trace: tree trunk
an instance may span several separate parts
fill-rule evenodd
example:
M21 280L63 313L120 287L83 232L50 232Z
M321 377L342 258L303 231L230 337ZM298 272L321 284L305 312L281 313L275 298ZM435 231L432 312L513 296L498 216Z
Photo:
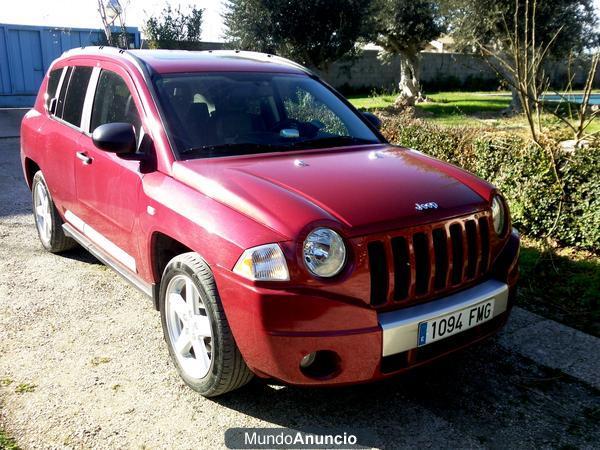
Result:
M421 96L419 79L420 77L420 56L418 51L413 51L407 50L399 54L400 58L400 71L399 94L397 101L405 105L413 106Z
M519 95L519 91L517 87L518 81L515 77L514 69L515 63L514 58L510 55L506 53L497 53L487 58L487 62L494 71L505 80L511 93L511 102L506 112L519 114L519 113L523 112L523 106Z
M511 93L511 102L509 107L511 111L511 112L519 114L523 111L522 105L518 90L514 87L512 86L510 87Z

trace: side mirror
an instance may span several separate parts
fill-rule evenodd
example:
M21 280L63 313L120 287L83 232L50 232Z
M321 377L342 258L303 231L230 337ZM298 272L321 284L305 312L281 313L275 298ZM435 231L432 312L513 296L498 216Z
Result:
M95 146L100 149L109 152L119 154L134 153L136 150L136 136L134 126L128 123L116 122L100 125L94 130L92 136L92 140Z
M362 112L362 115L374 126L378 129L380 129L382 124L381 120L374 114L369 112Z

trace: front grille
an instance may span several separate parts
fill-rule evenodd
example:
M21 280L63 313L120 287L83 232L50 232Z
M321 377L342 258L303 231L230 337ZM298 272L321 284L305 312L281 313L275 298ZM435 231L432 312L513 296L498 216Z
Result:
M371 284L370 303L374 306L400 305L428 299L435 295L454 290L464 284L480 278L487 272L490 259L490 250L488 216L486 211L466 217L390 233L370 239L367 246Z

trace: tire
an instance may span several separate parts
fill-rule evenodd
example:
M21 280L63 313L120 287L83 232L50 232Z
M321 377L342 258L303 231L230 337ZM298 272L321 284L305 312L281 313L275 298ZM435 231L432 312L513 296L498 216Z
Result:
M159 302L163 331L170 355L181 377L187 385L205 397L215 397L242 387L252 379L253 375L245 363L232 335L216 286L212 273L208 266L198 254L192 252L178 255L170 261L165 269L161 282Z
M41 171L37 171L34 176L32 182L32 208L38 235L43 246L46 250L52 253L59 253L71 249L76 246L76 242L65 235L62 227L63 221L58 212L52 199L43 175Z

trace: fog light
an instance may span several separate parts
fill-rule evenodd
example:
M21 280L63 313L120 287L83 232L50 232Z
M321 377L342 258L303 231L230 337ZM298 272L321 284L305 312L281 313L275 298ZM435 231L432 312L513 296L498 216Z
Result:
M300 369L303 374L311 378L318 379L328 379L337 376L340 372L340 357L336 352L328 350L320 350L304 356L300 362Z
M300 363L300 367L304 369L308 368L311 364L313 364L316 358L316 352L313 352L303 357Z

